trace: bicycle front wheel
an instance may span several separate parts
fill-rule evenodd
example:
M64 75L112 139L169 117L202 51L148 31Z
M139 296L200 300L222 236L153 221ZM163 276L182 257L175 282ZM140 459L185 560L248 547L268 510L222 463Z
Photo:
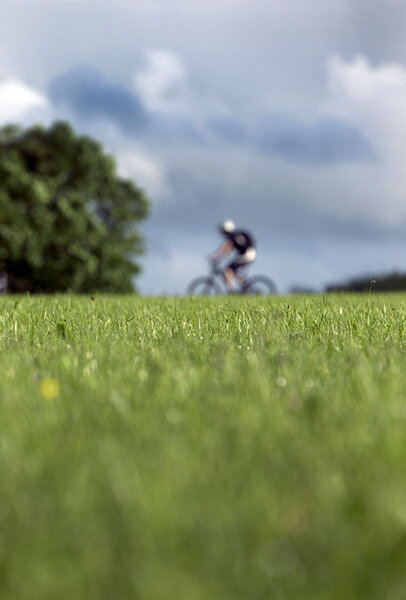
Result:
M218 295L222 293L222 291L220 287L214 279L210 277L200 277L191 282L187 289L187 294L191 295L200 296L211 296Z
M276 294L277 290L275 285L273 281L267 277L259 275L253 277L249 279L247 289L247 293L254 295L263 295Z

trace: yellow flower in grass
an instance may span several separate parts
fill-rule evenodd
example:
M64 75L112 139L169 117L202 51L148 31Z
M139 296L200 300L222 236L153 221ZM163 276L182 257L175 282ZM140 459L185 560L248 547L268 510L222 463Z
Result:
M41 381L40 390L42 396L47 400L51 400L59 396L60 392L60 386L59 382L55 379L51 378L47 378Z

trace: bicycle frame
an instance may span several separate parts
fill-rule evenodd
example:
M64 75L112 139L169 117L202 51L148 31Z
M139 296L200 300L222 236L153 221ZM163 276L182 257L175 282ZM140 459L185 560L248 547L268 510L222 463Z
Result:
M220 277L224 286L225 286L227 290L227 282L225 274L225 269L221 268L218 263L212 261L211 266L211 271L210 276L215 277ZM248 279L240 274L235 274L235 277L238 284L238 289L233 293L243 293L247 290L248 286Z
M227 285L227 280L225 274L225 268L220 266L217 261L210 261L210 271L208 275L199 277L193 280L189 285L187 293L194 294L197 289L204 294L218 294L228 292ZM241 294L272 294L276 293L276 287L272 280L263 275L256 275L249 277L239 271L236 275L236 281L237 285L235 290L230 293Z

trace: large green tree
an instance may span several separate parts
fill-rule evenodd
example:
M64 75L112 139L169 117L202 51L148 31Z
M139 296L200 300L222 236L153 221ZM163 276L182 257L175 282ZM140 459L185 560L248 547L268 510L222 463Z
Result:
M98 142L88 137L77 135L67 122L57 122L48 128L37 126L24 130L10 125L0 130L0 271L7 273L9 292L54 292L58 291L89 292L95 291L124 292L133 290L133 278L140 270L136 260L143 249L142 240L135 225L147 215L148 201L144 194L133 182L120 178L117 173L114 159L106 153Z

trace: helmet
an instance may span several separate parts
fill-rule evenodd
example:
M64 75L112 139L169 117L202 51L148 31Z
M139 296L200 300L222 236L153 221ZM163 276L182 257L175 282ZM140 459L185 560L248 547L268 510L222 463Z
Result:
M231 220L227 220L223 222L219 227L220 232L223 233L227 234L228 233L232 233L235 229L235 225L233 221Z

